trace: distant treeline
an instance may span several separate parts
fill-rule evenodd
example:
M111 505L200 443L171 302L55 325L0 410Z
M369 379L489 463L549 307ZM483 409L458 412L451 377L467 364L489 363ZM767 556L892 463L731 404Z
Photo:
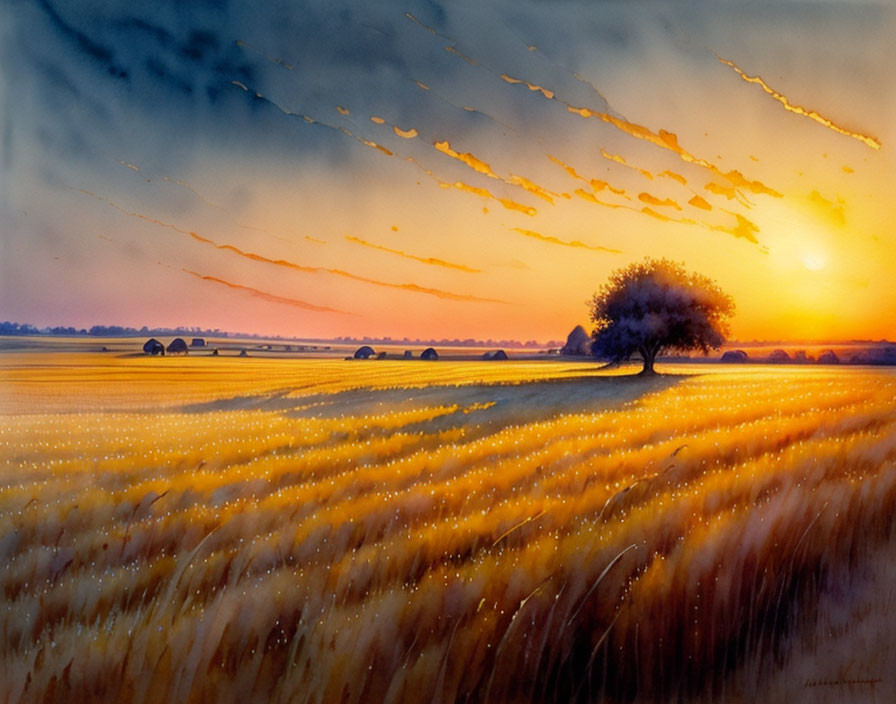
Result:
M159 328L149 328L145 326L141 328L113 325L95 325L89 328L83 328L79 329L71 326L59 326L39 328L30 324L5 321L0 323L0 335L13 336L53 335L62 336L126 337L136 337L148 335L199 335L221 337L251 337L260 338L269 336L230 333L220 330L204 330L197 327Z
M419 339L383 337L351 337L343 336L332 339L336 343L355 344L388 345L409 346L463 347L516 348L543 348L560 347L563 343L557 340L552 340L545 342L541 342L534 340L521 341L509 339L494 340L496 339L479 340L471 338L461 339L457 338L451 339L446 338L440 339Z
M197 327L151 328L144 326L140 328L115 325L95 325L89 328L76 328L71 326L39 327L28 324L5 321L0 323L0 335L11 336L29 336L42 335L110 337L183 336L249 339L266 339L292 341L331 342L350 344L404 345L413 346L528 348L559 347L562 343L554 340L543 343L533 340L522 342L513 340L440 339L442 340L381 337L350 337L346 336L329 339L300 338L225 331L218 329L204 329Z

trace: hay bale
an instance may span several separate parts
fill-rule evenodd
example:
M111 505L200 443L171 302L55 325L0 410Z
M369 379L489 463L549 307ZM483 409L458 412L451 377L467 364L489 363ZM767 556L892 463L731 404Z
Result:
M591 354L591 349L592 341L590 337L581 325L577 325L568 335L566 343L561 349L561 354L573 356L587 356Z
M726 363L745 363L749 361L749 355L743 350L737 350L729 350L723 353L720 359L721 362Z
M143 352L153 356L165 354L165 347L161 342L154 338L150 338L143 346Z
M184 339L178 337L173 340L168 346L166 350L168 354L188 354L189 350L187 345Z

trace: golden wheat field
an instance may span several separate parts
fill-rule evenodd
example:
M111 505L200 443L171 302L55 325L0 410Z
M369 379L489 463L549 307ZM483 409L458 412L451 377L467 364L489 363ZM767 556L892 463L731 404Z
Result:
M642 379L566 362L436 362L126 357L90 353L0 354L0 636L0 702L375 702L892 701L896 693L893 538L896 503L896 372L869 368L660 365L661 377Z

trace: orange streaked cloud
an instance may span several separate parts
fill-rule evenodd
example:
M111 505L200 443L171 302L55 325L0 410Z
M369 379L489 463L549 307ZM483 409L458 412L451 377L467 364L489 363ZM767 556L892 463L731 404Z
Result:
M464 182L458 181L452 184L444 184L444 187L453 187L459 190L473 194L483 198L494 200L498 202L507 209L520 212L529 216L535 216L537 213L537 209L506 198L502 198L497 196L487 189L470 185Z
M717 225L707 225L711 230L715 231L724 232L746 240L755 244L760 244L756 236L759 232L758 226L753 222L739 213L735 213L730 211L725 211L735 217L736 225L728 227Z
M393 124L393 130L396 135L402 138L407 139L412 139L417 137L419 133L415 128L411 128L407 130L404 130Z
M366 247L386 252L425 264L463 271L471 273L481 273L482 270L470 267L466 265L451 262L433 257L423 257L415 255L399 250L372 243L355 236L346 235L344 239Z
M477 66L478 64L475 60L457 50L455 46L446 46L444 50L457 56L469 64L473 66Z
M704 185L704 189L717 195L723 196L731 200L736 199L737 195L736 188L732 185L727 185L714 182L710 182Z
M589 179L583 176L573 167L565 163L559 159L551 155L547 155L547 158L562 168L573 178L581 181L589 185L596 193L606 189L618 195L625 195L625 189L615 187L607 181L596 179Z
M702 167L740 187L755 193L780 197L781 194L758 181L746 179L739 171L725 172L710 162L695 156L679 145L677 135L664 129L655 132L648 128L607 113L573 105L558 97L554 90L505 73L498 73L457 50L453 45L445 49L462 58L472 65L487 69L509 84L516 85L524 85L531 91L539 94L548 100L555 100L566 106L568 111L584 118L596 117L633 137L647 141L677 154L682 160ZM602 155L606 158L636 170L647 178L653 179L654 175L648 170L628 164L622 156L611 154L602 149ZM406 13L407 17L431 33L449 40L456 41L450 37L423 23L410 13ZM685 176L667 170L662 175L686 184ZM568 172L576 178L581 178L574 170L564 166ZM577 80L583 80L577 75Z
M507 209L517 211L530 216L533 216L537 214L537 210L534 208L517 202L510 199L497 197L496 200L502 204Z
M699 208L708 211L712 210L712 206L704 199L698 195L694 195L688 202L691 206Z
M601 154L604 158L632 169L642 174L646 178L653 180L654 176L650 171L629 164L621 155L608 153L604 148L601 148Z
M653 218L666 222L681 224L693 225L698 224L696 221L688 218L677 219L659 212L648 206L644 206L638 211Z
M682 186L687 184L687 179L682 175L677 173L670 170L665 170L657 175L668 178L679 182Z
M317 124L341 133L365 146L375 149L388 157L400 158L415 165L430 177L438 182L442 188L454 188L497 201L510 210L518 211L530 216L537 214L537 209L517 202L511 199L497 197L486 189L475 187L459 181L450 184L440 179L430 170L424 167L414 157L400 157L391 150L376 142L356 135L343 126L336 126L323 122L304 114L291 111L256 91L255 98L266 102L275 107L285 115L302 119L307 124ZM491 171L489 166L469 153L461 154L453 150L448 142L438 142L433 145L440 151L461 161L480 173L486 173L480 169L487 168ZM494 178L511 183L499 177L495 174Z
M270 302L287 305L315 312L355 315L351 313L337 309L314 304L298 299L281 296L209 275L204 275L183 267L184 272L202 280L225 286L232 289L246 292L255 297Z
M554 198L558 195L544 188L524 177L512 173L506 181L513 185L519 186L536 196L552 204L554 203Z
M588 182L595 192L599 192L606 189L618 195L626 195L625 189L615 187L607 181L598 179L590 179Z
M782 194L757 180L751 180L747 178L738 170L733 170L719 174L735 186L749 191L755 194L762 194L777 198L781 198Z
M750 180L737 170L724 171L708 161L693 155L679 144L677 134L663 129L654 131L646 127L606 113L574 106L557 97L555 91L505 73L500 74L450 46L445 49L471 64L490 71L509 84L521 84L548 100L555 100L565 105L568 111L584 118L595 117L633 137L644 140L676 154L684 161L701 167L729 182L731 187L713 182L704 187L711 192L749 204L737 191L741 189L752 193L782 198L782 194L757 180ZM552 193L521 177L502 178L483 160L470 153L456 152L446 140L433 142L436 149L460 161L479 173L526 190L553 203ZM505 198L500 198L487 189L470 185L459 181L451 184L444 182L411 158L407 158L445 188L452 187L482 197L498 201L506 208L532 216L537 213L536 209ZM720 226L706 226L711 229L730 233L756 243L755 233L759 230L752 222L738 215L737 225L731 228ZM564 168L572 177L582 180L598 192L606 188L619 195L625 195L625 191L614 187L605 181L585 179L572 168L553 157L549 157ZM602 149L602 155L606 158L638 171L647 178L654 178L651 172L628 164L621 155L610 154ZM581 188L573 192L586 201L612 208L626 207L604 202ZM642 194L649 198L641 200L655 206L666 206L681 209L673 199L659 200L648 194ZM343 128L339 128L351 137L390 156L395 155L383 146L352 134ZM407 12L407 17L433 34L454 41L453 39L424 24ZM639 210L633 207L628 209L655 217L661 215L648 206ZM711 207L705 199L695 196L690 203L705 210L704 205ZM685 184L685 177L668 170L663 175ZM692 221L666 218L670 221L688 223ZM417 82L420 87L428 90L429 86ZM401 136L394 125L392 130ZM304 115L306 121L313 121Z
M525 80L512 77L505 73L500 74L500 76L505 82L512 84L522 84L528 87L530 91L542 93L541 94L546 98L550 100L554 99L555 93L547 88L531 83Z
M580 188L573 190L573 193L582 199L595 204L615 209L628 207L620 205L606 202L599 199L592 193Z
M577 172L575 168L563 162L557 158L549 154L548 157L551 161L560 166L571 176L576 179L581 180L587 183L588 181L582 176Z
M506 303L504 301L464 294L460 294L410 283L393 283L363 276L339 269L301 265L292 261L281 259L273 259L256 253L244 251L230 244L221 244L190 231L186 231L189 236L196 240L214 247L220 250L228 251L250 260L308 273L325 273L380 287L396 289L430 295L447 300L494 303ZM174 228L181 232L180 228Z
M185 229L164 221L140 213L128 211L109 199L83 189L72 189L78 192L90 196L107 204L122 213L166 228L187 236L198 242L252 261L289 269L306 273L325 273L376 286L425 294L448 300L490 303L507 303L501 300L456 293L422 286L412 283L394 283L370 278L339 269L304 265L284 259L274 259L252 252L246 251L227 243L218 243L193 231Z
M514 228L514 231L527 237L550 243L567 247L579 248L602 252L606 253L621 254L622 250L607 247L591 245L585 243L577 240L567 241L551 236L545 235L535 231L522 228Z
M463 153L455 151L447 140L443 141L436 140L432 143L435 149L444 154L465 164L472 169L491 178L500 179L494 172L489 164L468 152Z
M729 211L725 211L735 217L735 224L731 226L709 224L705 222L687 218L674 218L659 212L648 206L644 206L640 211L635 211L664 222L693 226L699 226L715 232L721 232L742 238L754 244L762 245L756 237L760 229L754 223L742 215Z
M630 122L602 112L567 104L567 110L584 118L596 118L635 138L648 142L677 154L681 160L701 167L716 175L728 180L733 184L759 194L771 195L779 198L781 194L758 181L752 181L746 178L738 171L725 172L707 160L695 156L685 149L679 144L677 135L661 128L656 132L642 125Z
M661 199L646 192L643 192L638 195L638 199L651 205L663 207L671 207L677 210L682 210L679 204L670 198Z
M851 137L860 141L873 149L877 150L881 149L881 142L874 137L845 129L817 112L792 103L787 97L769 86L760 76L750 76L732 62L716 55L719 61L733 69L743 80L760 86L764 92L776 100L788 111L808 118L824 126L833 131L845 136Z

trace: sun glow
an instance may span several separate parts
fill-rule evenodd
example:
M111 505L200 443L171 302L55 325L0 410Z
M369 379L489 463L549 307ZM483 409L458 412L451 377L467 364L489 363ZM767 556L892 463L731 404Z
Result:
M806 269L813 272L823 270L827 264L827 257L825 253L819 250L805 250L802 254L802 262Z

